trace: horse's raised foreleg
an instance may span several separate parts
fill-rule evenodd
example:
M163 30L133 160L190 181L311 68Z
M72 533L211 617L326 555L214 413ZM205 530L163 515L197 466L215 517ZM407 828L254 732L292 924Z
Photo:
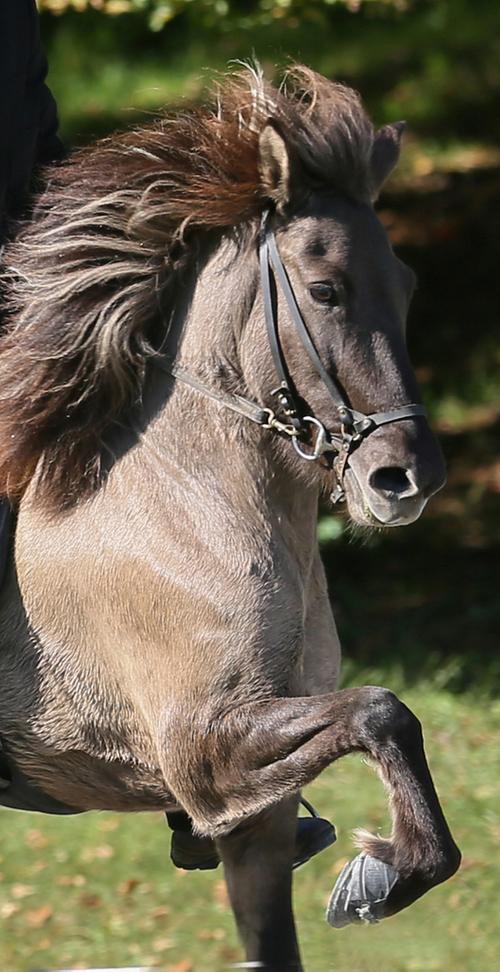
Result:
M291 898L291 868L295 848L297 799L291 797L216 842L224 864L225 876L232 907L250 967L265 969L269 972L298 972L302 969L295 930Z
M458 867L460 856L443 816L424 755L420 724L411 711L388 690L370 686L309 698L280 698L240 706L217 718L205 719L201 711L188 724L176 718L176 732L189 733L189 752L183 735L183 763L175 767L176 748L172 734L168 775L173 790L201 833L222 837L250 818L296 792L312 780L332 761L355 750L367 754L375 763L389 791L393 824L392 836L387 841L361 833L359 840L365 852L379 863L382 880L367 873L366 900L357 900L356 911L348 920L385 916L404 908L431 887L447 879ZM380 902L380 886L386 889Z

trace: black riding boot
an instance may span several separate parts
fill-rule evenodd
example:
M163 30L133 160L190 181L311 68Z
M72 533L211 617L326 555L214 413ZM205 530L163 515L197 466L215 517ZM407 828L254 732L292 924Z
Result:
M200 837L193 833L190 819L182 810L166 814L169 825L173 831L171 845L171 859L175 866L184 870L205 870L218 868L220 860L214 841L207 837ZM297 868L336 841L335 828L330 822L320 817L311 805L302 798L301 803L312 816L297 818L296 848L293 867Z
M205 870L217 868L220 861L214 841L210 838L198 836L193 833L190 818L182 811L166 813L168 823L173 832L171 842L171 851L170 856L173 863L176 867L185 870Z

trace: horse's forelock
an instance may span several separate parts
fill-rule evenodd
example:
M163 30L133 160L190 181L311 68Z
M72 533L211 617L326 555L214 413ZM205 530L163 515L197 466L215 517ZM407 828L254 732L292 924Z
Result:
M374 141L374 129L356 91L341 84L330 81L305 66L298 65L291 68L285 76L282 88L287 97L286 104L291 107L288 137L295 145L298 154L306 164L306 171L314 175L316 182L356 199L368 200L371 193L371 159Z
M0 342L0 492L18 498L38 465L39 495L53 508L75 499L93 486L99 475L99 454L105 429L137 398L150 348L150 333L167 288L176 278L178 254L197 231L222 231L257 218L268 201L259 177L258 136L270 119L277 123L291 150L305 163L304 170L327 186L364 199L368 192L373 130L356 94L300 66L290 69L280 90L266 82L257 68L246 67L221 81L212 107L197 107L162 118L147 127L111 137L74 154L68 162L49 171L47 187L36 202L32 219L18 230L17 238L6 248L4 281L6 326Z

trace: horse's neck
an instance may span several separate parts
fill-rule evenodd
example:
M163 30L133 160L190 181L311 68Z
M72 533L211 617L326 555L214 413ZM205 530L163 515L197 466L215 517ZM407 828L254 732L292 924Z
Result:
M316 525L318 502L318 488L293 476L274 453L272 434L177 380L175 386L156 419L147 426L139 447L143 484L150 498L158 491L157 507L167 495L179 513L200 524L200 529L225 531L228 547L238 543L261 549L283 542L301 570L308 569L316 548ZM160 371L153 380L161 386L166 380Z
M163 403L146 433L151 455L166 456L171 480L185 483L184 500L189 509L202 497L208 507L221 512L225 509L235 530L270 538L269 543L282 534L290 551L302 563L309 563L316 547L315 530L319 489L307 477L302 480L285 467L282 450L275 450L272 434L178 380L165 402L165 376L157 369L151 374L150 402ZM229 243L207 260L198 278L188 308L183 308L172 328L170 353L174 353L185 369L215 391L227 391L233 382L236 391L254 397L255 391L244 385L240 355L242 337L258 293L257 263ZM265 326L257 323L257 335L266 346ZM258 372L258 347L250 348L256 360L252 371Z

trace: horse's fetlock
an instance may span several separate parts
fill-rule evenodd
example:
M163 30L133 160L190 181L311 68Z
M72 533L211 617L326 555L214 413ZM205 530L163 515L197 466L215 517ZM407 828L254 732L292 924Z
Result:
M454 875L460 866L461 854L457 846L453 843L449 846L440 848L434 847L430 853L425 854L421 852L415 855L409 873L427 889L434 887L446 881ZM407 876L408 868L402 868L403 876ZM406 863L410 863L410 856Z
M439 883L443 882L449 879L458 871L462 859L462 855L458 847L454 844L441 854L436 864L435 874Z

